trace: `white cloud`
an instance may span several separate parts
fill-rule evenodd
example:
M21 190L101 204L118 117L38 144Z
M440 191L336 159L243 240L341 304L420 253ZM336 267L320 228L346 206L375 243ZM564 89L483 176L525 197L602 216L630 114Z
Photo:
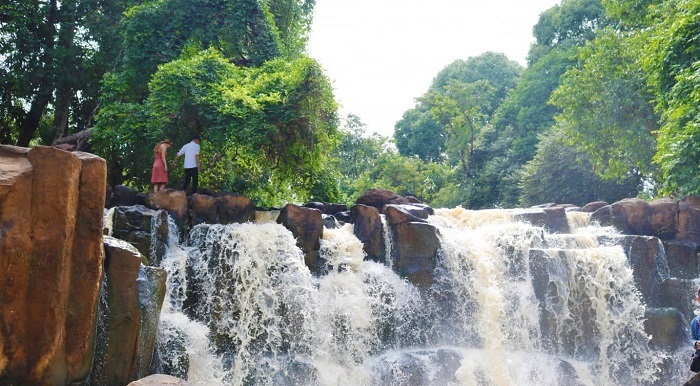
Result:
M526 54L532 41L532 28L536 23L540 13L558 4L559 0L351 0L317 0L314 13L314 22L308 48L309 55L319 61L334 85L336 98L341 104L341 116L351 112L358 115L370 130L386 136L392 136L394 125L406 110L414 106L414 100L425 92L436 74L447 65L457 59L465 59L490 51L503 53L510 59L525 65Z

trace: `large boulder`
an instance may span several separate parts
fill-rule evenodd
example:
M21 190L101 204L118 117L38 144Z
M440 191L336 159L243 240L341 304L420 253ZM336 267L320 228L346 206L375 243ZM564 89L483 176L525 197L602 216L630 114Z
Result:
M188 204L190 212L190 224L193 226L203 223L214 224L218 222L218 217L217 208L218 204L216 198L208 195L194 193L188 197Z
M670 277L662 244L658 238L651 236L635 236L621 235L623 236L600 237L599 240L602 244L611 245L620 245L626 253L629 263L633 271L634 280L643 297L644 301L649 304L653 303L658 293L661 282Z
M217 198L217 210L219 223L224 224L254 222L256 218L256 209L252 200L240 194L224 193L220 193Z
M99 342L95 357L91 379L91 385L124 385L149 374L160 310L164 299L166 275L162 269L142 265L142 256L131 244L105 235L104 241L105 255L105 303L101 309L102 321L99 332Z
M679 203L678 228L678 232L676 239L700 243L700 197L688 197L683 199Z
M83 382L88 377L94 338L95 314L102 271L103 254L101 248L103 210L105 198L106 165L103 159L85 153L75 154L54 148L41 146L29 149L0 145L0 272L0 332L0 373L0 379L13 384L51 385Z
M648 308L645 313L644 329L647 334L651 336L650 344L652 348L663 350L671 352L687 344L687 339L683 314L674 308Z
M525 222L533 225L542 227L551 233L569 233L570 231L565 208L560 206L554 207L532 208L513 211L513 217L515 221Z
M650 205L643 200L636 198L627 198L596 210L590 219L604 226L613 226L620 230L622 233L634 235L652 235L650 220L652 211Z
M287 204L281 211L276 222L289 229L297 240L297 245L304 253L306 266L314 273L321 273L325 267L325 263L320 257L320 242L323 232L322 214L320 210L311 208L307 208L292 204Z
M401 210L397 207L389 207L385 214L393 237L392 266L395 272L404 277L422 290L426 290L432 287L435 273L437 254L440 247L440 240L438 236L438 229L422 220Z
M356 200L355 204L358 204L375 207L380 211L382 211L384 205L389 204L411 204L412 202L405 198L389 190L383 189L370 189L365 192Z
M353 224L353 230L355 235L363 244L363 250L365 253L365 259L382 263L386 263L384 233L384 228L379 211L374 207L363 205L355 205L351 207L350 214Z
M147 205L147 195L136 190L122 185L117 185L112 189L108 198L106 206L109 208L117 206L122 206Z
M165 189L152 193L147 196L147 202L146 206L154 210L165 210L175 221L178 225L183 226L187 222L189 214L188 209L188 202L186 193L183 191L171 189Z
M169 235L168 214L163 210L152 210L138 204L137 206L115 207L112 216L112 229L111 236L128 242L134 246L145 259L146 263L153 266L158 266L165 254Z
M650 211L649 223L650 229L648 235L656 236L663 240L667 240L675 238L678 232L679 206L677 202L670 198L662 198L664 199L655 200L649 203Z
M662 241L665 252L671 277L690 279L697 278L700 274L700 245L696 242L681 240Z

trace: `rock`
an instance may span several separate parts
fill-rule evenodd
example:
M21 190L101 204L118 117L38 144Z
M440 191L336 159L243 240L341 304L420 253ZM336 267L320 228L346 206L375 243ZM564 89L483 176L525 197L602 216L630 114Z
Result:
M663 308L672 307L679 310L685 316L685 320L690 321L695 315L694 309L696 305L694 297L698 289L697 285L693 279L687 279L670 278L662 280L659 287L658 294L650 305L653 307L659 307Z
M529 223L535 226L539 226L545 228L548 232L555 233L569 233L570 231L565 208L561 207L546 207L544 208L535 208L520 210L515 210L513 213L514 220L517 221Z
M345 211L334 214L334 216L339 222L344 223L352 223L353 221L350 211Z
M158 268L141 266L142 258L137 249L126 242L105 235L104 239L105 255L105 272L106 280L104 289L106 302L102 310L104 320L97 349L91 380L91 385L123 385L147 375L149 371L155 342L155 333L165 292L165 272Z
M351 207L350 214L353 224L353 230L355 235L363 244L363 250L365 253L365 259L382 263L386 263L384 233L384 228L379 211L374 207L359 204Z
M404 222L425 222L429 215L429 211L422 207L411 205L403 205L389 204L384 207L383 212L388 224L396 224Z
M146 205L147 203L147 195L135 190L122 185L116 185L112 190L111 194L107 203L107 207L123 206Z
M410 204L411 202L391 191L383 189L369 189L356 200L356 204L358 204L375 207L380 211L382 211L383 206L387 204Z
M217 208L218 204L217 199L211 196L195 193L188 196L188 205L191 217L190 222L191 226L195 226L202 223L214 224L218 222Z
M406 278L412 283L423 290L428 290L433 284L437 253L440 246L440 242L438 236L438 230L433 225L422 222L405 222L391 225L394 243L393 268L399 275Z
M683 384L683 386L700 386L700 374L694 374L688 381Z
M599 209L608 205L609 205L607 202L603 201L597 201L586 204L582 207L580 211L590 213L594 212Z
M681 347L686 344L688 338L685 332L685 326L683 314L675 308L652 308L646 310L645 315L644 327L647 334L651 336L650 344L652 348L669 351L673 351Z
M0 273L0 330L13 332L0 335L0 365L3 381L18 384L51 385L83 382L89 374L90 357L96 320L94 315L101 276L102 253L98 245L101 241L106 179L106 165L103 159L87 154L75 154L51 147L39 146L29 149L0 145Z
M650 231L648 235L652 235L658 237L663 240L669 240L674 238L678 231L678 203L674 200L669 198L665 198L649 202L650 210L650 215L649 219Z
M676 239L700 243L700 198L696 197L687 197L679 201L678 230Z
M165 210L175 221L179 226L184 226L188 219L188 205L187 196L184 191L169 189L165 189L152 193L147 196L147 207L154 210Z
M140 205L135 206L123 207L115 207L113 217L112 236L121 240L127 241L135 247L145 259L145 264L153 266L158 266L165 254L169 234L168 215L164 210L152 210Z
M620 230L623 234L640 235L652 235L652 229L650 220L652 211L650 205L643 200L636 198L628 198L599 209L593 213L591 220L598 222L604 226L613 226Z
M347 211L347 206L343 204L326 203L320 202L309 202L303 206L309 208L314 208L320 210L322 214L333 215L340 212Z
M677 278L690 279L697 278L700 274L699 268L700 266L700 244L695 242L680 240L672 240L668 241L662 241L664 248L669 268L670 275Z
M669 277L668 266L666 262L662 244L658 238L650 236L624 236L601 237L599 240L601 244L614 245L620 245L626 253L629 263L633 271L634 280L646 303L653 303L656 293L658 293L660 283Z
M223 224L253 222L256 220L256 209L252 200L242 195L228 193L226 194L222 194L217 197L217 211L220 223Z
M294 236L297 240L297 245L304 253L306 266L314 273L321 273L324 268L325 262L319 257L320 243L320 239L323 233L322 215L320 210L316 209L306 208L292 204L287 204L280 213L277 223L281 224L291 231Z
M126 386L188 386L192 384L182 379L174 377L169 375L161 374L154 374L130 383Z

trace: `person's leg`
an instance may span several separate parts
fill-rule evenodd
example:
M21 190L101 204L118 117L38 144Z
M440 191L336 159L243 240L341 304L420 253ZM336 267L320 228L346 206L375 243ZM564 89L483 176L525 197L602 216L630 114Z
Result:
M184 184L182 190L186 192L192 176L191 171L191 169L185 169L184 178Z
M198 184L198 170L199 169L195 168L193 170L193 176L192 181L193 185L192 192L193 194L197 192Z

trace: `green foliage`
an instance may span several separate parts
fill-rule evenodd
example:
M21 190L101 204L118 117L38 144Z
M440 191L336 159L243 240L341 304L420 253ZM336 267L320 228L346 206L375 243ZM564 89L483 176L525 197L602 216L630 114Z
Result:
M657 116L653 113L652 102L653 98L646 86L646 74L641 68L638 61L639 41L636 37L623 34L609 28L600 31L596 40L586 45L580 52L582 65L567 72L560 87L553 93L552 102L563 111L557 117L557 122L566 135L570 145L575 145L588 156L596 172L605 178L622 180L633 170L646 175L653 172L651 162L655 146L655 139L652 132L657 128Z
M654 35L645 47L647 54L645 66L651 73L650 81L656 94L656 110L662 114L662 125L658 133L658 145L654 160L661 168L661 191L667 194L688 195L700 195L700 182L697 177L700 166L700 111L698 107L700 103L700 0L683 0L669 5L659 12L659 23L655 26Z
M317 195L323 190L332 196L333 186L328 186L329 172L324 166L326 156L336 144L337 129L336 108L330 84L316 62L308 58L270 60L259 67L247 68L233 65L216 50L211 49L189 58L185 58L162 65L149 84L149 95L144 104L111 103L105 105L100 115L94 147L108 158L117 146L120 153L118 157L125 166L123 174L139 187L148 183L151 159L143 157L159 138L169 137L174 143L184 145L196 133L203 138L202 158L203 164L202 185L210 188L236 191L259 201L260 205L274 205L287 201L305 200L314 188ZM107 116L105 112L140 109L143 113L127 117L123 114ZM120 95L118 82L113 82L114 92L105 94ZM109 141L113 137L122 138L118 146ZM181 170L174 171L176 180Z
M581 206L594 201L602 201L613 202L628 197L635 197L641 189L641 180L639 175L631 174L620 181L603 180L593 172L592 166L586 154L578 150L576 146L569 145L566 140L567 133L557 130L553 130L541 137L536 156L522 170L522 188L521 205L528 206L550 202L562 204L567 203Z

